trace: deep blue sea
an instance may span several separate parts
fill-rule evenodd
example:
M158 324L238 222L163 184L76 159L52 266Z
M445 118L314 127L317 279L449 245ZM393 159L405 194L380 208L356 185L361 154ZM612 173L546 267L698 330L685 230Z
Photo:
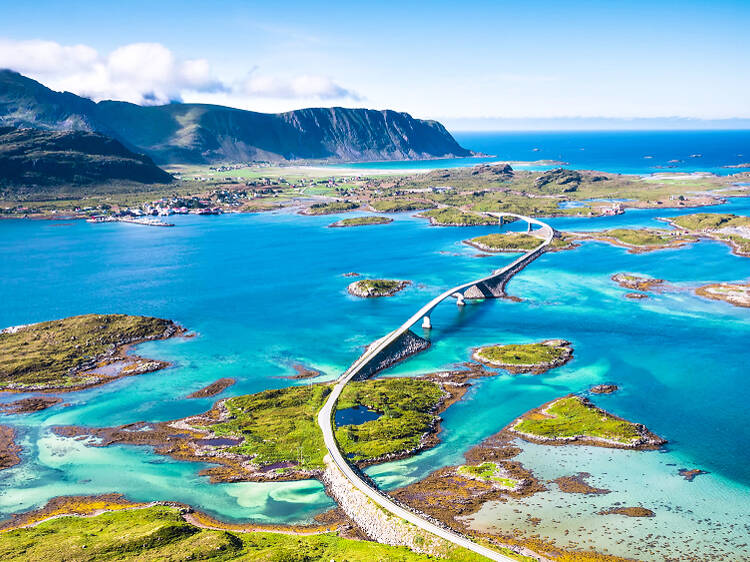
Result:
M703 171L723 175L737 173L740 169L724 167L750 162L750 130L701 130L697 131L563 131L503 132L455 132L454 137L462 147L491 156L479 158L466 158L400 162L381 162L354 164L343 164L335 167L359 169L426 169L471 166L479 163L501 161L531 162L541 160L552 160L566 162L566 167L615 173L638 174ZM521 169L546 169L550 166L515 166Z
M194 337L139 345L138 354L174 362L174 367L86 391L61 395L66 403L29 416L5 416L2 422L18 428L23 463L0 473L0 517L39 506L54 496L119 492L134 500L169 500L185 502L227 520L302 522L333 505L318 482L212 484L198 473L202 466L157 455L147 448L128 446L97 447L51 434L50 426L73 424L95 426L174 419L206 411L215 399L185 399L187 394L225 376L239 381L221 397L285 386L296 362L324 371L324 379L336 378L370 342L388 332L446 287L481 276L514 258L508 254L481 258L461 240L493 231L494 227L438 228L408 214L395 214L393 224L345 229L326 228L344 216L310 217L286 213L174 217L175 228L153 228L130 224L16 220L0 220L0 326L10 326L92 312L141 314L172 318L198 334ZM587 242L574 251L545 254L511 281L508 292L523 299L473 302L461 309L448 301L433 312L432 348L383 374L411 375L451 367L468 360L473 346L564 338L574 343L574 361L543 375L505 375L477 380L464 400L445 411L440 445L413 458L369 468L368 472L387 490L412 482L437 468L461 462L464 452L529 409L569 392L584 392L594 383L615 382L622 390L593 400L616 415L643 423L670 442L662 452L631 452L588 447L549 447L524 445L520 459L544 481L581 471L590 472L592 485L613 490L607 495L562 494L554 485L524 501L487 504L469 523L479 529L515 527L553 537L562 544L574 539L608 552L647 560L680 559L686 554L735 560L749 559L747 516L750 511L750 434L747 423L750 311L695 296L692 289L701 283L750 279L750 259L734 256L724 244L703 241L687 247L637 255L603 243ZM550 219L550 223L562 230L588 230L624 226L664 225L655 219L686 211L640 210L615 217ZM345 291L350 273L412 280L412 287L389 299L355 299ZM618 272L633 272L667 279L675 289L638 301L628 300L609 276ZM651 508L658 515L646 519L596 515L617 502ZM733 199L709 210L750 214L750 199ZM689 483L677 474L679 468L700 468L709 472ZM534 528L528 517L542 519Z

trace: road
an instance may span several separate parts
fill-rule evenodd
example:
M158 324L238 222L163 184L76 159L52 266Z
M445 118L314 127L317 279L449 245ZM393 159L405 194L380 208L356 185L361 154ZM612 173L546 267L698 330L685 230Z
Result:
M340 452L335 438L334 417L335 406L344 387L380 352L394 342L414 324L427 315L444 300L479 283L493 280L505 274L524 261L541 254L552 241L555 232L550 226L535 219L511 213L484 213L498 218L505 217L513 217L541 227L539 231L544 235L543 241L535 248L505 267L494 271L486 277L456 286L440 294L421 308L399 327L374 343L342 374L318 415L318 422L324 437L324 441L329 455L337 467L355 487L383 508L418 527L459 546L473 551L492 560L503 561L513 561L513 559L503 555L496 551L480 545L460 534L439 526L396 503L387 495L361 478L352 468Z

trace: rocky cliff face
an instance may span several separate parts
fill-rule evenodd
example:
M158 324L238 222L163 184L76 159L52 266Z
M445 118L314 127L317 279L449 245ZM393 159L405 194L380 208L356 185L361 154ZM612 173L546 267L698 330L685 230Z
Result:
M0 127L0 186L34 186L83 185L108 182L114 180L144 183L168 183L173 180L172 176L156 166L150 158L141 154L136 154L125 148L120 142L97 133L82 131L43 131L35 129L17 129L10 127Z
M212 105L179 103L146 107L123 102L104 101L99 103L68 93L55 92L36 82L12 71L0 70L0 124L44 129L97 131L117 139L130 149L146 153L159 163L187 162L192 163L259 160L312 160L347 161L415 159L461 156L469 156L471 152L461 147L439 122L415 119L406 113L346 108L310 108L278 114L266 114Z

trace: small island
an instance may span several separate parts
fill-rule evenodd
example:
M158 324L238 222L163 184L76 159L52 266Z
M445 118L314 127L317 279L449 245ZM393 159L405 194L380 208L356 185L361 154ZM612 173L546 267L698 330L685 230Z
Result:
M562 445L571 444L643 450L657 449L667 441L647 430L643 425L626 421L597 407L587 399L576 395L569 395L554 400L525 414L513 422L506 428L508 432L530 442L553 445Z
M624 515L630 517L654 517L655 513L651 510L643 507L637 506L639 507L614 507L598 512L599 515L610 515L614 514L619 515Z
M394 221L391 218L382 216L364 216L360 217L356 217L343 219L329 225L330 228L338 228L388 224Z
M187 395L186 397L191 399L198 398L204 398L216 396L234 384L235 384L236 380L232 378L222 378L206 386Z
M307 215L313 215L313 216L334 214L354 210L360 207L359 203L351 201L333 201L335 202L321 203L316 203L300 212L300 214Z
M652 228L630 229L621 228L606 230L598 232L582 232L572 233L571 237L580 240L591 240L605 242L628 249L630 253L642 253L671 248L677 248L695 242L697 238L684 231Z
M536 236L527 233L511 232L506 233L493 233L481 236L464 241L464 243L486 252L524 252L532 250L541 244L543 240Z
M591 387L588 391L594 394L611 394L619 390L618 386L614 384L599 384Z
M561 492L566 493L601 495L610 493L612 491L606 489L593 487L585 481L592 475L590 473L584 472L580 472L574 475L560 477L552 481L557 485Z
M697 476L701 475L708 474L708 472L701 469L693 469L681 468L677 473L689 482L692 482Z
M143 316L134 316L119 314L90 314L5 329L0 332L0 390L13 391L71 391L106 383L122 377L151 372L168 366L166 362L150 360L127 354L129 346L151 340L165 339L186 333L184 329L170 320Z
M705 285L696 289L695 292L700 296L710 299L723 301L738 307L750 307L750 283L729 283L724 282Z
M472 212L466 212L453 207L444 207L437 209L430 210L419 214L418 217L428 218L432 226L475 226L498 225L499 221L497 218Z
M663 286L666 280L649 277L637 274L627 273L618 273L611 276L611 280L617 283L622 287L627 289L647 292Z
M392 296L399 292L411 284L411 281L381 279L361 279L348 285L347 290L351 295L363 298L385 297Z
M729 244L735 254L746 257L750 256L750 217L726 213L695 213L675 217L668 219L662 219L686 234L705 237Z
M504 369L513 374L528 373L541 374L549 370L563 365L572 359L573 351L570 342L560 339L553 339L537 343L527 344L512 344L483 346L474 350L471 357L481 363L491 367Z
M519 232L509 232L505 233L493 233L466 240L464 240L464 243L483 251L493 253L507 252L511 253L526 252L536 248L545 241L536 235ZM557 233L548 247L547 251L557 251L571 249L578 247L567 234Z

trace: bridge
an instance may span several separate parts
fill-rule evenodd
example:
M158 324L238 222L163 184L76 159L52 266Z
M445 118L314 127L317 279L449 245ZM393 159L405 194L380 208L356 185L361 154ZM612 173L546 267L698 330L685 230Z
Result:
M336 404L346 384L357 378L366 378L377 372L371 365L392 347L398 346L409 333L412 326L421 320L424 328L431 328L430 314L443 300L456 297L458 305L462 305L466 299L494 298L503 296L505 286L510 278L543 253L553 240L555 232L548 224L532 218L512 213L484 213L497 218L501 226L507 217L528 222L528 232L539 236L541 241L539 245L503 268L494 271L488 276L450 288L431 300L416 312L400 326L385 336L372 343L367 349L337 380L333 390L318 415L318 423L322 431L328 454L336 466L352 485L381 507L420 528L459 546L471 550L492 560L507 561L514 560L492 549L479 545L463 535L436 524L401 505L362 477L341 454L336 441L334 415Z

